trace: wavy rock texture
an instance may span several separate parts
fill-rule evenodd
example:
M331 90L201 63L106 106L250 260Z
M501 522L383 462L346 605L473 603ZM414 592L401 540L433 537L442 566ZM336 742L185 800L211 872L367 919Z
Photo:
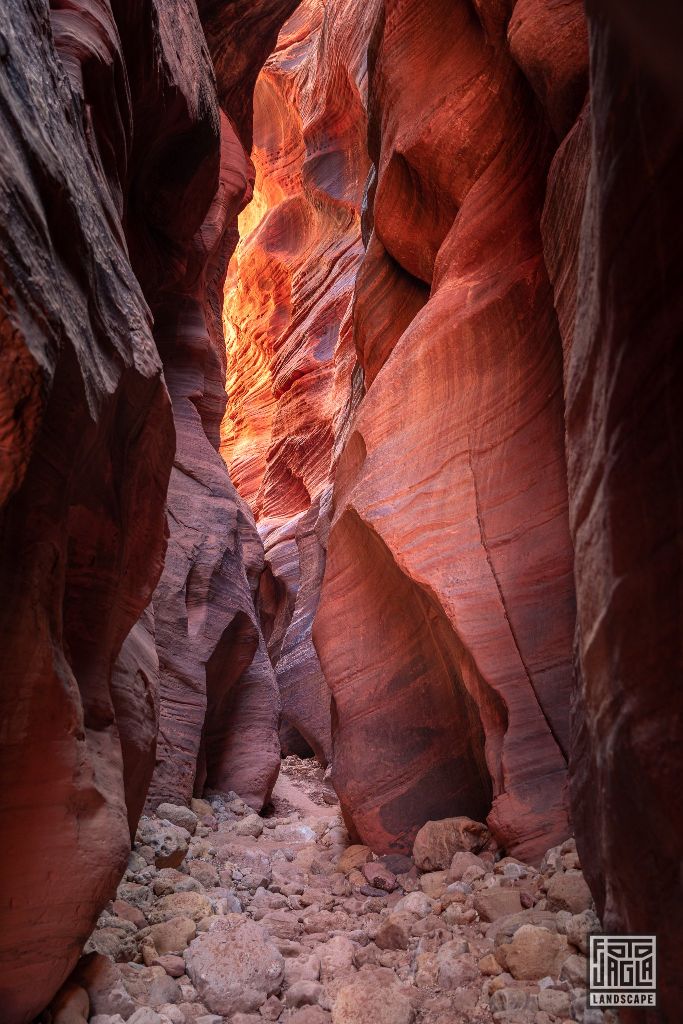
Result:
M658 1010L619 1011L624 1020L675 1021L680 1015L678 980L683 927L683 884L679 868L683 836L683 800L680 784L683 717L681 686L681 617L683 589L681 464L683 425L680 396L683 379L680 212L679 183L683 174L683 90L680 77L669 58L673 40L683 41L680 9L666 4L655 11L629 1L605 14L606 5L590 4L591 118L583 114L553 164L543 231L564 335L568 475L577 590L577 689L574 702L571 777L573 814L582 861L607 931L658 935Z
M355 295L352 327L367 388L337 468L327 567L313 636L334 701L334 780L346 813L363 840L376 849L408 849L417 828L427 819L462 813L488 821L501 845L531 860L568 833L565 790L574 611L563 442L562 349L543 257L539 222L554 134L565 126L580 91L572 46L566 68L547 67L546 32L526 33L524 3L509 27L497 3L457 4L428 0L406 5L387 0L378 18L370 45L370 145L374 163L366 222L368 244ZM549 108L543 112L522 67Z
M177 435L176 456L169 489L169 547L163 576L153 599L160 667L160 719L157 763L148 798L152 806L167 800L184 802L208 788L235 789L258 810L268 799L279 768L278 726L280 707L275 677L267 657L255 608L255 593L263 562L263 548L247 506L240 500L217 450L225 404L225 346L222 328L222 291L227 265L238 239L237 214L252 197L254 169L247 154L251 144L251 94L260 66L275 42L278 29L294 6L294 0L252 0L229 5L201 1L198 6L217 73L219 98L222 106L219 184L206 220L192 242L181 291L164 302L157 321Z
M133 129L144 131L152 154L196 126L211 135L216 107L201 108L200 96L211 87L210 66L189 54L181 74L165 31L169 11L159 2L157 29L132 6L120 5L117 20L107 2L54 4L52 12L40 0L10 0L0 16L4 73L0 78L0 208L2 376L2 543L0 555L0 642L3 654L2 723L2 911L0 1005L7 1024L32 1020L66 976L125 867L130 842L123 780L149 772L154 743L154 652L139 669L122 658L112 672L118 652L148 602L161 571L165 545L164 503L173 450L172 414L151 329L150 300L131 269L123 230L124 212L143 192L152 163L134 159ZM157 164L154 183L159 195L186 195L183 211L147 248L161 286L173 288L177 271L164 246L182 254L184 241L202 222L206 147L169 177ZM134 79L163 105L177 104L174 125L140 121L128 85ZM123 43L128 31L155 48L156 61L142 67ZM199 38L197 19L183 13L175 27L186 36ZM137 215L140 233L153 226L154 209L143 204ZM136 716L145 701L144 730L137 730ZM131 635L125 647L129 654L139 637Z
M349 331L341 332L363 249L360 237L360 207L367 173L365 95L365 52L372 14L367 5L351 0L325 7L315 0L306 0L287 23L256 85L254 126L255 200L240 218L241 240L227 280L225 309L228 401L221 448L236 486L253 507L266 548L268 566L261 601L283 701L283 742L312 748L324 763L330 756L329 694L309 635L322 577L327 522L319 513L321 497L329 482L336 420L349 386L352 346Z
M253 659L263 645L250 580L257 580L264 557L252 518L237 495L215 445L226 396L219 382L224 371L224 345L214 319L218 310L207 298L208 283L223 274L235 236L236 216L251 194L252 167L226 115L221 116L221 173L213 204L190 250L185 289L167 301L158 315L157 325L176 426L176 454L168 493L169 543L164 572L153 601L160 668L160 718L156 768L147 799L152 806L164 801L184 802L210 788L235 789L259 809L268 798L279 767L278 721L279 703L275 679L267 658ZM235 735L241 736L244 746L236 745Z
M7 1024L32 1020L62 983L121 876L154 763L161 674L166 685L172 661L206 656L208 699L215 723L239 729L242 747L197 726L202 782L240 787L255 803L263 800L278 766L277 691L256 620L253 602L264 553L252 520L231 486L216 450L224 407L225 360L220 318L224 270L237 238L236 214L249 189L252 171L242 142L226 117L220 123L214 73L194 2L116 3L92 0L11 0L0 15L0 162L0 317L2 373L0 379L0 631L5 677L2 698L3 846L0 1004ZM268 47L274 19L284 20L293 3L251 5L251 21L262 6L267 24L254 49ZM174 419L177 450L169 495L170 559L152 606L146 609L161 574L167 540L165 505L174 452ZM249 89L260 60L253 53L246 61L240 117L250 121ZM227 703L230 673L239 686ZM186 618L194 634L183 645Z
M324 766L332 759L330 695L312 640L311 629L318 604L325 566L331 490L329 486L313 503L309 509L278 527L266 523L264 529L266 566L259 588L259 607L271 661L275 667L283 711L280 734L282 752L309 756L312 752Z
M253 84L296 0L5 0L0 19L0 644L3 656L2 727L0 1007L7 1024L29 1024L65 978L122 873L159 746L151 802L234 787L257 809L269 796L282 745L330 760L348 824L376 850L407 849L424 820L459 814L485 818L505 849L529 861L567 834L566 770L582 862L608 930L659 934L659 1020L678 1019L677 971L683 935L681 753L681 326L679 196L683 167L683 91L680 8L628 0L590 1L590 102L582 3L415 0L306 0L289 20L256 89L255 168L250 161ZM227 352L223 336L223 279L256 177L226 298ZM572 737L568 728L574 601L576 579L575 686Z

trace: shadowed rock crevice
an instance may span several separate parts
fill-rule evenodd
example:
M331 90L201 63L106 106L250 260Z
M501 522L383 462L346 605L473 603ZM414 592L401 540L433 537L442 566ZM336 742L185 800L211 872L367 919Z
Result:
M490 811L494 789L488 769L485 734L480 715L484 687L458 641L441 610L398 566L384 542L351 510L335 522L330 539L335 553L328 558L321 608L314 627L314 640L326 679L334 681L333 779L349 827L375 850L406 852L424 819L463 814L483 821ZM345 612L345 647L330 643L328 603L332 606L353 582L354 605ZM486 708L487 728L493 750L487 755L495 766L506 718L499 698L490 693ZM357 585L354 570L357 563L363 564L363 580ZM463 670L471 677L465 685Z

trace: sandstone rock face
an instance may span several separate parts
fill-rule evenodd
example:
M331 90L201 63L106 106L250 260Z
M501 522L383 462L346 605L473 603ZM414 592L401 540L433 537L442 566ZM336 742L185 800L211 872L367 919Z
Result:
M334 700L334 780L346 814L364 840L377 849L407 849L423 821L462 814L487 821L501 844L530 858L568 832L565 793L571 653L574 616L563 441L562 352L543 256L539 222L553 133L509 44L502 9L492 3L469 5L423 0L410 7L387 0L371 37L369 78L370 140L373 163L366 222L368 245L354 297L353 333L367 388L337 466L326 574L312 635ZM538 88L553 95L559 124L565 117L562 83L539 73ZM531 60L519 28L515 51Z
M248 613L240 623L255 651L259 640L254 601L261 546L246 510L242 515L215 448L224 405L224 362L217 301L229 252L236 241L235 216L248 191L251 168L229 119L219 120L213 69L194 3L113 4L106 0L10 0L0 15L0 163L0 517L0 638L6 682L2 694L3 858L0 1004L8 1024L32 1020L62 983L121 875L155 760L159 666L167 684L188 617L214 673L211 700L225 704L225 682L216 648L244 603ZM268 770L252 789L263 800L276 770L277 695L272 671L264 658L253 697L234 720L272 739ZM178 443L170 497L172 533L170 571L193 570L187 610L157 596L146 612L161 572L166 548L165 503L176 438ZM237 770L206 740L206 777ZM250 4L252 21L262 7L270 28L289 13L290 3ZM202 608L212 574L219 597L216 613L204 624ZM212 510L205 523L181 522L194 502ZM188 546L184 565L177 549ZM244 759L238 768L253 778Z
M567 759L573 816L587 882L608 930L659 934L660 1018L675 1018L682 926L680 444L682 379L679 214L683 143L680 11L669 3L644 14L634 0L589 2L591 68L581 0L455 3L444 0L304 0L285 28L257 88L254 165L250 162L253 83L296 0L148 0L6 0L0 19L0 639L3 657L0 1005L9 1024L32 1021L67 975L123 870L154 764L151 804L234 789L256 810L269 798L282 746L331 761L348 829L365 844L344 857L327 831L334 890L380 900L395 886L407 892L382 919L375 946L404 968L413 936L429 948L415 962L415 979L459 995L476 973L472 954L434 929L478 926L518 982L550 974L558 986L533 995L511 985L492 992L491 1010L581 1015L586 958L586 935L597 925L574 848L557 846L539 873L519 862L454 861L449 821L482 819L498 844L531 862L567 833ZM289 917L270 881L284 865L244 849L271 840L259 817L233 827L235 878L208 841L213 808L229 820L248 806L214 796L194 839L177 824L141 828L146 853L86 946L121 962L140 954L146 978L115 974L106 1011L131 1015L123 976L175 1001L188 941L196 952L227 941L194 971L208 1008L254 1011L284 982L282 958L258 926L243 919L204 931L215 910L239 909L232 881L282 944L335 929L347 912L320 910L314 890ZM373 952L338 933L289 990L292 1008L324 995L335 1022L413 1016L395 975L372 971ZM95 980L82 978L55 1003L61 1019L95 1010ZM300 867L320 868L312 827L285 824L272 839L307 845ZM373 861L375 853L412 849L424 877ZM224 301L222 280L255 184ZM572 637L576 654L572 736L568 726ZM192 857L189 876L167 868ZM133 1020L163 1020L147 1006ZM262 1016L283 1009L274 994Z
M111 693L122 750L124 792L130 832L132 838L142 811L154 768L159 720L159 660L155 642L155 629L153 609L148 606L125 640L112 670Z
M154 179L161 214L162 197L186 196L179 213L156 234L153 207L140 203L136 229L148 238L147 257L156 267L158 286L174 290L177 269L168 252L183 256L186 238L199 227L207 204L205 182L216 167L201 147L168 177L167 165L142 160L132 136L144 135L151 155L195 133L211 139L216 116L209 65L196 15L186 7L176 19L177 32L196 43L180 68L167 29L170 6L157 0L158 28L133 5L118 5L116 18L108 2L47 5L36 0L12 0L2 11L3 71L0 81L0 200L1 464L0 639L5 677L2 692L2 925L0 1001L7 1024L29 1020L45 1006L75 962L82 945L125 866L129 845L126 796L149 775L155 735L154 658L126 661L134 628L159 578L165 548L164 503L173 450L173 425L151 326L152 293L132 273L123 215ZM133 104L130 81L150 98L151 111ZM170 104L177 97L175 122L166 124L154 112ZM140 55L154 46L156 61L145 65ZM111 669L125 640L124 655L113 673ZM139 49L126 46L133 34Z
M236 217L252 195L254 168L247 154L251 144L251 89L279 26L293 8L292 0L265 0L258 4L235 4L228 16L211 3L198 4L216 67L222 108L219 184L203 225L193 239L181 296L175 295L159 317L167 381L172 400L176 433L176 455L169 488L169 543L164 572L153 601L160 672L160 721L157 763L150 791L150 805L166 800L185 802L207 789L235 790L259 810L268 799L279 768L278 728L280 705L274 672L266 654L255 605L256 588L263 565L263 548L247 505L238 497L218 451L221 421L225 410L226 359L221 317L221 296L226 267L238 238ZM251 32L254 38L236 57L233 40Z
M337 422L349 396L353 352L348 314L353 285L363 251L360 234L360 208L369 163L366 144L365 52L372 22L373 6L351 0L324 6L316 0L304 0L281 32L278 43L255 87L253 159L256 167L254 201L240 219L241 240L227 278L225 307L228 407L223 425L221 450L240 494L252 504L266 548L267 568L261 588L261 608L283 703L283 749L314 752L324 764L331 757L330 696L311 638L311 622L316 611L324 567L332 452Z
M250 163L227 117L222 115L220 184L203 226L194 239L186 278L188 290L159 315L158 334L167 325L175 334L163 337L167 380L172 399L176 429L176 454L168 495L170 537L164 572L153 601L160 670L160 722L157 764L149 794L152 805L162 800L185 802L208 786L227 789L247 789L260 808L268 797L278 770L277 730L279 706L274 676L266 658L254 659L262 642L251 588L262 566L262 554L252 518L234 490L216 447L220 407L212 377L219 381L224 365L222 348L217 348L208 324L212 312L206 301L207 275L229 255L235 218L250 193ZM237 733L249 729L251 757L246 764L230 746L231 728Z
M259 602L264 629L269 633L268 651L275 668L282 706L282 720L280 730L281 747L285 754L313 752L322 764L327 765L332 757L331 720L330 716L331 696L312 641L311 630L319 599L325 565L331 488L327 488L306 511L285 522L284 526L273 526L266 520L259 529L264 539L266 567L260 583Z
M639 934L658 933L658 1007L651 1020L676 1019L680 1012L676 983L683 932L683 887L678 866L683 835L683 800L680 784L683 700L680 684L681 644L681 510L678 486L683 413L678 399L683 375L679 189L683 163L683 90L668 58L674 38L679 49L683 31L678 8L666 5L651 14L632 2L589 5L591 53L590 132L580 122L555 161L545 216L545 238L557 301L576 307L564 337L568 474L577 595L578 688L574 700L571 789L578 844L586 875L607 930ZM585 191L578 231L572 226L572 247L563 253L560 237L564 224L576 222L571 207L565 220L564 203ZM647 1019L643 1011L624 1012L624 1019ZM637 132L630 112L639 109ZM657 927L664 906L667 925Z
M280 34L277 46L257 81L254 99L254 163L257 170L253 202L240 219L241 239L226 282L225 311L228 404L223 427L221 448L237 488L259 517L288 517L306 510L328 481L333 437L334 355L362 252L359 212L368 167L362 82L369 25L364 5L348 0L326 9L315 0L304 0Z

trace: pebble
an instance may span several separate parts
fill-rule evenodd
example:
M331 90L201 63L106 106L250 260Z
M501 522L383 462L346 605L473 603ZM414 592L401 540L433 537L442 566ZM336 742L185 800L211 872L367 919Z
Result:
M136 845L114 900L100 917L87 948L98 951L81 961L71 981L90 1004L56 1024L97 1024L354 1024L447 1024L463 1018L534 1024L577 1021L592 1024L586 1005L586 954L589 935L601 930L572 840L548 851L539 870L512 857L494 858L486 826L463 817L428 823L418 834L411 855L376 855L368 846L350 843L342 820L319 784L319 815L308 816L292 805L263 819L234 792L191 801L191 807L165 803L140 821ZM297 787L301 769L290 757L282 763Z

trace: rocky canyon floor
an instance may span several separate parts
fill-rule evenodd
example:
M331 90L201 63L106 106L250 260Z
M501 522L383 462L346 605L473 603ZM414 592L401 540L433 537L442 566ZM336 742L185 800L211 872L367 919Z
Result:
M400 855L375 856L366 846L351 844L334 796L316 762L286 757L268 809L260 817L234 792L192 802L192 809L168 804L141 820L127 870L114 900L101 916L74 977L51 1005L52 1024L261 1024L453 1024L494 1021L503 1024L615 1023L616 1016L586 1009L586 952L589 933L600 930L572 839L547 851L539 870L493 850L485 827L464 817L426 824L417 836L411 858Z

